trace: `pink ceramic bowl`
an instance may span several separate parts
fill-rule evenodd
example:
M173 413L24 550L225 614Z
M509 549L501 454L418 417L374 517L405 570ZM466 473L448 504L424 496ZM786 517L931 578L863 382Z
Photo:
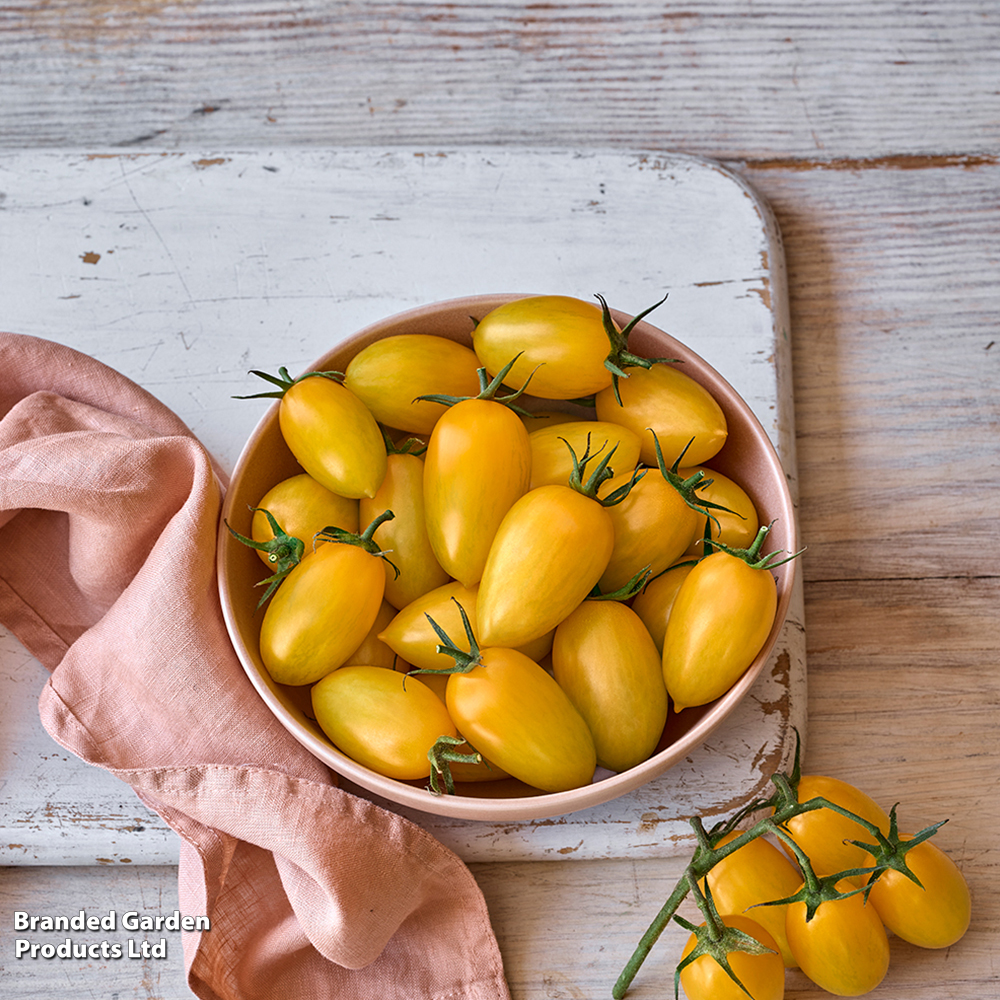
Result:
M611 800L657 777L703 743L745 697L767 661L787 615L798 559L774 569L778 592L777 616L764 648L737 683L716 702L670 715L656 752L647 761L627 771L607 776L603 771L591 784L560 793L542 793L514 779L458 785L457 795L437 796L426 790L424 782L405 782L383 777L340 753L310 717L309 689L282 686L272 681L259 656L257 639L262 615L253 613L260 591L254 585L267 573L257 554L233 539L223 524L219 531L218 576L223 611L232 642L249 679L281 724L309 751L351 782L392 802L441 816L496 821L530 820L562 815ZM765 550L798 551L794 510L784 471L769 438L745 402L717 372L689 348L645 321L638 323L630 337L630 349L641 356L683 359L683 371L708 388L725 412L729 430L727 442L710 465L742 485L757 506L761 524L775 522ZM366 327L317 360L310 370L344 370L353 356L376 339L403 334L434 333L471 345L472 319L519 295L499 294L454 299L409 310ZM280 437L276 401L261 419L241 453L224 503L223 518L237 531L250 535L250 508L275 484L301 470ZM632 317L612 312L620 324Z

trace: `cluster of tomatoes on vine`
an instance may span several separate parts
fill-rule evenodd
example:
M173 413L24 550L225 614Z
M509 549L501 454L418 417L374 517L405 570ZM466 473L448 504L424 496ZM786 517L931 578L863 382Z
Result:
M869 993L884 979L890 965L890 933L919 948L947 949L963 937L971 921L971 896L966 880L954 862L930 840L944 822L935 823L913 834L899 832L895 804L888 813L857 786L829 776L801 774L798 744L791 774L773 774L774 791L768 799L753 801L727 820L706 831L697 816L691 821L697 844L687 869L649 928L613 988L613 998L621 1000L662 931L673 920L691 932L675 971L675 994L680 985L690 1000L783 1000L786 969L799 968L809 979L834 996L854 997ZM687 896L693 897L705 922L697 926L676 913Z

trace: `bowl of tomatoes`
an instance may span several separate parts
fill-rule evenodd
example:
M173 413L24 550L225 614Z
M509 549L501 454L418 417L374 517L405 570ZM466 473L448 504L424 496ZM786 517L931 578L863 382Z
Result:
M459 298L415 308L372 324L335 346L304 373L261 372L261 396L273 398L238 459L226 497L218 542L218 579L225 622L246 675L275 717L309 751L355 785L400 805L454 818L513 821L566 814L616 798L657 777L703 743L745 697L770 656L788 611L798 559L795 515L786 475L765 431L732 385L685 344L638 316L567 296L496 294Z

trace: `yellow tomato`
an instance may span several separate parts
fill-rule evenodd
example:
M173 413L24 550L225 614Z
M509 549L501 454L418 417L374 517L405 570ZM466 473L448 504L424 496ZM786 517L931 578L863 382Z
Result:
M795 902L788 905L786 916L786 934L790 948L802 972L821 988L837 996L847 997L860 996L874 990L886 975L889 962L889 945L885 929L874 907L866 905L861 894L821 902L812 917L808 921L805 902ZM849 881L841 880L835 888L842 892L855 888Z
M594 738L598 765L616 772L624 771L647 759L655 750L666 722L668 708L659 652L640 618L628 607L615 601L585 600L556 628L552 652L553 675L587 723Z
M285 442L303 469L333 493L349 498L372 497L381 483L386 469L386 450L381 431L371 412L349 389L324 373L310 373L294 381L282 394L279 409L279 425Z
M385 597L395 608L401 608L431 590L448 583L449 575L436 560L427 532L423 489L424 465L421 458L413 454L393 453L388 456L386 475L374 498L360 500L360 517L362 522L369 523L383 510L392 509L397 516L380 529L380 544L388 559L398 569L398 578L394 572L387 573Z
M424 461L424 496L426 525L431 547L441 567L453 578L470 587L479 581L496 531L510 507L528 488L531 463L531 453L527 430L516 413L503 404L489 399L465 399L451 406L439 419L431 435Z
M345 666L327 675L312 688L311 699L316 720L329 739L346 755L379 774L399 780L414 780L429 777L430 765L427 754L440 736L457 736L456 729L444 705L429 689L400 673L379 666Z
M264 511L269 511L286 534L302 540L307 551L311 549L313 537L324 528L333 524L355 534L359 528L359 500L343 497L331 492L307 474L303 473L283 480L270 489L261 500L252 518L251 536L255 542L265 543L275 537ZM257 550L259 556L266 564L270 561L266 552Z
M713 396L697 382L677 369L666 364L657 364L649 369L634 368L618 383L622 404L618 403L612 387L600 391L596 397L596 415L598 420L621 423L640 436L642 461L649 466L656 466L656 456L652 430L657 435L664 456L677 456L693 440L684 457L685 461L693 465L707 462L723 447L728 433L725 415Z
M666 685L676 710L708 703L723 695L749 667L765 643L774 621L777 603L777 592L774 577L767 569L755 569L742 559L718 550L698 562L680 586L667 623L663 651L663 668Z
M592 736L585 722L556 681L535 662L514 649L486 648L481 651L478 664L466 673L455 673L449 678L446 697L448 712L462 736L481 753L511 775L542 791L557 792L581 786L591 781L596 767L596 754Z
M771 951L755 955L735 948L727 953L726 960L742 985L738 985L711 955L702 954L680 971L680 983L688 1000L747 1000L748 996L754 1000L781 1000L784 996L785 970L773 937L756 921L746 916L727 914L722 917L722 922L751 936ZM692 933L682 951L682 960L694 950L698 938Z
M478 358L470 348L444 337L425 334L410 334L383 338L362 349L347 366L343 383L365 403L380 423L411 433L429 434L446 408L442 403L415 398L422 394L438 394L461 397L474 396L479 393Z
M905 851L905 863L922 884L918 885L894 868L883 871L871 889L869 899L888 929L904 940L919 947L936 949L950 947L964 935L971 921L971 895L964 877L951 858L930 841L926 840Z
M290 571L267 606L261 626L260 651L264 665L277 683L293 685L311 684L340 666L366 637L376 618L383 600L385 574L384 561L356 545L327 541L306 554L300 563Z
M757 837L714 865L706 879L719 914L746 914L768 931L776 942L785 966L790 968L798 965L788 945L785 926L787 906L765 906L760 904L789 897L798 890L802 880L799 872L789 861L784 854L768 841ZM717 846L722 848L740 835L738 831L721 838Z
M873 844L874 836L858 823L830 809L822 808L803 813L788 820L785 825L792 838L806 853L816 874L820 877L870 865L870 859L864 850L847 842L851 839ZM822 775L802 775L797 786L797 797L800 804L820 796L876 825L883 833L889 833L890 817L871 797L846 781ZM863 885L869 876L856 876L851 880L858 885Z
M495 375L516 355L521 354L505 379L508 385L519 389L531 376L531 393L546 399L573 399L588 396L611 384L611 371L603 365L611 346L602 321L602 310L596 305L569 296L548 295L521 298L497 307L480 320L473 334L473 348L490 375Z
M630 476L639 459L639 438L634 432L620 425L601 421L574 421L532 430L529 436L532 458L530 488L551 484L566 485L573 470L573 457L566 443L578 454L582 454L589 443L592 454L615 449L614 468L625 470Z
M647 566L655 577L674 563L684 553L699 522L699 515L657 469L649 469L621 502L607 508L614 530L614 549L599 584L603 593L609 593L622 587L637 573ZM608 493L627 483L631 477L630 473L617 476L605 486Z
M743 488L733 480L706 466L697 466L679 470L679 475L686 479L699 472L703 472L705 484L698 489L698 496L727 509L723 510L712 510L711 537L733 548L746 548L752 543L760 527L758 514L752 500ZM705 518L701 517L687 554L698 556L704 554L703 538L705 531Z
M650 580L633 600L631 606L644 623L662 656L664 637L669 616L677 593L684 580L693 567L693 563L674 566Z
M484 568L478 596L477 613L480 639L485 646L519 647L554 629L591 592L607 565L614 545L614 531L608 511L601 503L567 486L549 485L530 491L513 505L499 527Z

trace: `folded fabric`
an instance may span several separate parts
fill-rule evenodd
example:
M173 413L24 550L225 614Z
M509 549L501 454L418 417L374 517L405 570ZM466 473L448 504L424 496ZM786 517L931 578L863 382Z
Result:
M505 1000L509 995L483 896L462 861L418 826L337 787L334 775L285 732L260 700L241 668L224 627L215 580L215 548L225 476L177 415L120 373L73 349L31 336L0 335L0 619L52 673L38 703L44 727L65 749L126 781L181 837L179 888L182 913L210 917L211 929L183 935L189 988L205 1000L296 997L305 1000Z

